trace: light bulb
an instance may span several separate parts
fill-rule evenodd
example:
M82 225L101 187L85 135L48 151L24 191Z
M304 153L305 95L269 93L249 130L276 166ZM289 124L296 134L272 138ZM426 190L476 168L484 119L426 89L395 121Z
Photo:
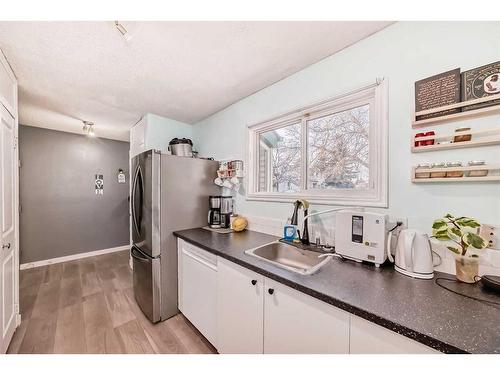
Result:
M96 136L95 135L93 126L92 125L89 129L88 135L92 137Z

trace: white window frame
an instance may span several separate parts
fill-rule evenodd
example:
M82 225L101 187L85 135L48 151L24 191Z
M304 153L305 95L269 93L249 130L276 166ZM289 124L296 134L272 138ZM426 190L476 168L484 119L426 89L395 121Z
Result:
M248 126L248 153L247 157L249 170L247 182L247 200L279 202L289 202L293 200L302 198L316 204L379 207L388 207L388 90L387 79L379 79L376 83L352 92L286 114L264 122ZM359 190L353 189L307 189L308 150L306 146L308 141L307 132L307 121L330 114L345 111L368 103L370 107L369 141L370 179L370 189ZM300 122L302 127L301 147L301 191L296 193L258 192L258 156L260 140L259 135L264 132L294 124Z

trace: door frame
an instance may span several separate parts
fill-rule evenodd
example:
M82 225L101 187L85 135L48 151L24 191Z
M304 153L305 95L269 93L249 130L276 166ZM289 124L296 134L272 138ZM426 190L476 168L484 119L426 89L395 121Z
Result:
M16 166L14 176L14 205L15 211L14 215L15 229L15 242L16 246L15 251L15 286L14 284L15 292L16 319L17 327L19 327L21 323L20 304L20 299L19 295L20 291L20 249L19 220L20 210L19 187L19 170L21 166L19 155L19 130L18 115L16 110L16 115L14 120L15 126L15 150L14 154ZM17 83L16 85L16 103L17 101Z

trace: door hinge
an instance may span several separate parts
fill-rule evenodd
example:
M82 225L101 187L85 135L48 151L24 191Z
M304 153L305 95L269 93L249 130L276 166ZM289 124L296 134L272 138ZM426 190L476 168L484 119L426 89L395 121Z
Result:
M22 165L21 160L18 160L18 168L21 168Z
M20 203L19 205L19 212L20 214L22 210L22 206Z
M15 313L18 314L19 314L20 311L19 304L16 303L15 306Z
M13 140L13 144L14 150L17 149L18 145L18 138L16 135Z

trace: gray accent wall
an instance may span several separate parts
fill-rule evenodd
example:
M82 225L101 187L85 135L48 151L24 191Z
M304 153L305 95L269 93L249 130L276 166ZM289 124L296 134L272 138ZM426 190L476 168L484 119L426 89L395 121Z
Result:
M27 126L19 126L19 146L21 166L19 179L21 212L20 213L20 264L121 246L129 244L129 222L128 205L129 183L129 143ZM104 195L95 195L94 182L95 174L104 174ZM124 169L126 176L126 184L119 184L117 177L119 168Z

